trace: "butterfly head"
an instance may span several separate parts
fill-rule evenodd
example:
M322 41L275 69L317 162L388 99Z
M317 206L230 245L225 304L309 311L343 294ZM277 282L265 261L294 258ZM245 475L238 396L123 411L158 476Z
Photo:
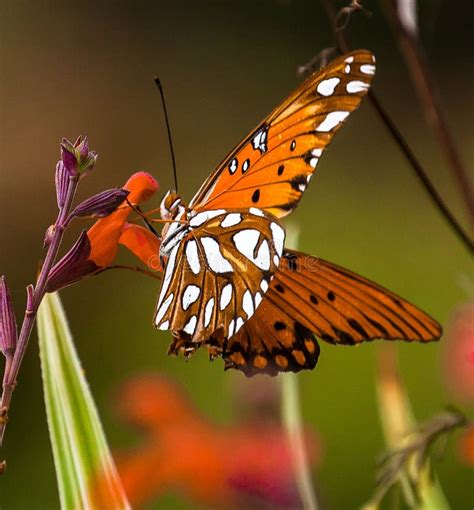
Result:
M178 214L182 211L183 207L182 200L180 196L173 190L169 190L164 197L161 202L160 207L160 212L162 219L169 220L175 219Z

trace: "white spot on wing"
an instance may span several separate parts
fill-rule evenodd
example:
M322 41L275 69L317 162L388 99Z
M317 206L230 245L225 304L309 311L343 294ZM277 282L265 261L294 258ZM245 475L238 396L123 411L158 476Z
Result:
M266 128L261 128L255 135L252 141L253 149L258 150L263 154L267 151L266 140L267 136L267 132Z
M249 212L253 215L261 217L264 217L264 214L262 210L254 207L250 207L249 210Z
M250 160L248 159L246 159L242 165L242 172L244 172L245 173L248 169L250 165Z
M267 270L270 269L270 251L268 243L266 240L263 240L258 250L257 255L253 261L256 266L263 270Z
M275 254L273 258L273 259L275 266L278 266L279 264L280 259L279 259L278 255Z
M235 325L235 329L234 334L236 334L244 324L244 321L241 317L237 317Z
M260 231L253 229L244 229L234 234L233 239L235 245L238 251L250 260L253 260L253 253L257 244L258 240L260 236Z
M260 282L260 287L264 293L267 291L269 286L268 283L265 279L262 279L261 284Z
M348 93L355 93L362 92L366 91L369 87L369 85L363 81L359 81L355 80L350 82L346 84L346 89Z
M264 239L261 244L255 257L254 254L260 235L260 231L253 229L245 229L234 234L233 241L237 250L260 269L267 270L270 268L270 252L268 242Z
M201 268L199 259L199 255L196 240L189 240L186 244L185 250L187 261L190 267L192 272L196 275L200 272Z
M365 74L370 75L374 75L375 71L375 66L370 64L364 64L360 66L360 71Z
M171 293L170 294L160 307L158 308L157 313L155 319L155 325L158 326L162 320L170 305L173 299L174 295L175 294Z
M192 335L194 334L197 322L197 316L195 315L193 315L186 324L183 329L184 332L190 334L188 335Z
M349 114L349 112L345 111L333 111L328 114L321 124L317 128L316 126L316 131L321 132L328 132L335 128L339 124L344 121Z
M158 329L163 330L168 330L169 328L169 320L164 321L161 325L160 325Z
M354 56L350 56L346 58L344 62L350 64L354 62Z
M247 316L247 320L248 319L254 314L254 306L251 292L247 289L243 295L242 303L242 307Z
M313 149L311 152L312 155L319 158L321 155L323 151L323 149L319 148L315 148L317 149Z
M260 292L256 292L255 297L255 310L259 306L262 300L262 296Z
M231 302L232 296L232 292L233 288L231 283L228 283L222 288L220 298L220 302L219 306L221 311L225 309L229 304Z
M270 226L272 233L273 240L276 252L277 252L278 256L282 256L285 237L285 233L282 227L273 221Z
M221 253L219 244L214 238L208 237L201 238L201 243L204 249L205 254L207 263L209 267L214 273L218 273L233 272L233 268L227 259Z
M200 288L196 285L190 284L185 289L182 296L182 308L186 311L198 298L201 292Z
M350 65L346 65L344 68L344 72L347 74L349 74L351 69L351 66Z
M159 308L164 297L167 291L174 272L175 265L176 259L176 255L179 248L177 244L172 250L169 257L166 265L165 272L159 297L157 307Z
M318 162L318 158L314 157L310 159L309 163L310 165L313 169L316 168Z
M331 96L334 92L335 89L340 82L340 79L336 77L332 77L334 78L330 78L322 80L317 86L317 92L321 95L327 97Z
M238 213L230 213L223 219L220 225L221 227L226 228L231 227L237 225L242 221L242 216Z
M229 324L228 333L228 338L232 337L234 335L235 327L235 321L236 320L232 319Z
M230 163L228 167L230 173L233 174L234 174L238 167L238 162L237 158L233 158Z
M208 301L205 308L205 312L204 327L208 327L209 326L213 311L214 307L214 299L212 296Z
M226 212L226 211L222 209L220 209L216 210L204 211L197 214L189 221L189 225L194 228L200 226L209 220Z

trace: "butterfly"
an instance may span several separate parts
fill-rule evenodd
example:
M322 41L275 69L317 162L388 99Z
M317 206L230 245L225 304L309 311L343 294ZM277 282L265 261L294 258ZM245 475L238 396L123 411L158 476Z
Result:
M164 270L154 321L157 328L172 331L173 339L168 352L188 356L201 346L206 346L212 359L221 355L227 368L235 368L250 376L260 373L275 374L281 372L315 368L320 352L316 337L332 344L352 345L377 338L428 341L440 338L442 328L435 320L407 301L371 281L329 262L285 248L285 231L280 220L296 208L310 181L324 151L351 112L357 108L370 86L375 70L375 58L370 51L358 50L342 56L308 78L244 139L217 167L206 180L188 205L172 190L162 200L160 211L165 224L162 230L160 253Z

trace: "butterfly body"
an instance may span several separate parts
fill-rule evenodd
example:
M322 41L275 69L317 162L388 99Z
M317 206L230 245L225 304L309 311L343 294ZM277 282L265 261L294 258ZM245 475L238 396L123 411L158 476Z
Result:
M306 189L325 149L351 112L357 108L370 85L375 70L373 54L360 50L334 60L325 68L311 76L246 137L221 163L202 185L187 207L172 190L165 196L160 207L162 217L167 221L163 229L160 253L165 269L155 316L156 328L173 331L173 340L168 353L189 355L202 345L207 346L211 357L223 356L226 368L237 368L249 376L261 373L276 374L282 371L296 371L313 368L318 360L319 346L314 336L333 344L351 345L377 338L429 341L439 338L441 331L439 324L413 305L369 280L328 262L284 248L285 232L279 220L294 210Z

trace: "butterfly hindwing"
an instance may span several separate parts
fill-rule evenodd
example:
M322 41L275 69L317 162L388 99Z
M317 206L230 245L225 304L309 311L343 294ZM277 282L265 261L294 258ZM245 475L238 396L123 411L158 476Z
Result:
M230 337L239 330L259 306L279 263L283 250L285 234L283 228L274 219L257 208L246 210L214 210L196 214L180 229L176 230L180 236L179 241L171 249L167 262L155 318L155 325L161 329L169 329L176 333L184 333L187 340L198 343L208 339L214 332L221 330L222 334Z
M373 54L368 51L358 50L336 59L323 69L313 74L302 84L278 107L233 151L223 161L204 183L189 205L196 210L229 208L238 203L240 207L258 207L278 217L283 217L295 208L310 181L322 153L350 113L356 109L370 86L375 70Z
M286 249L284 255L261 305L254 315L237 334L228 339L221 339L219 351L225 361L227 368L236 368L248 375L259 373L275 374L280 371L297 371L315 366L319 355L319 347L313 335L334 344L350 345L379 338L390 340L420 341L425 342L438 339L441 334L441 327L435 320L415 306L388 290L352 272L321 259ZM210 343L216 342L214 337Z

